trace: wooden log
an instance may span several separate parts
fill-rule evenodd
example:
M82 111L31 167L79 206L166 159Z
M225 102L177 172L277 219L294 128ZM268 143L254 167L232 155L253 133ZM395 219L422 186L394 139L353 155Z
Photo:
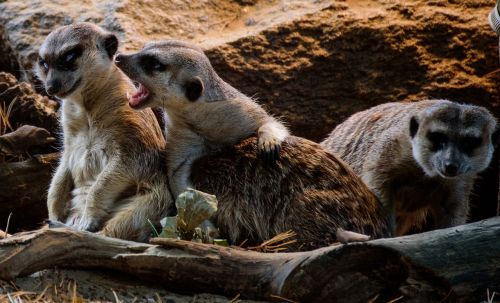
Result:
M20 228L27 229L31 229L39 227L47 217L46 199L48 186L50 182L51 176L59 157L56 152L51 154L36 156L26 160L18 162L8 162L0 163L0 228L5 229L9 214L12 213L10 221L9 231L14 232Z
M500 277L497 273L500 262L500 217L462 226L398 238L375 240L361 243L333 246L306 252L268 254L183 241L163 239L153 239L151 245L103 237L99 235L62 228L41 230L17 234L0 241L0 278L8 280L44 269L59 266L112 270L132 275L141 279L155 281L174 291L187 293L210 292L232 296L238 294L253 299L270 299L277 296L301 302L365 302L376 299L381 302L399 298L405 302L466 302L482 300L487 288L498 291Z
M11 155L16 155L26 153L34 152L37 148L48 145L55 142L56 140L46 129L33 126L29 125L24 125L14 131L1 136L0 137L0 153Z
M463 302L480 301L485 297L486 290L500 292L500 217L495 217L490 219L451 228L391 239L382 239L371 241L371 245L390 247L400 252L417 263L431 269L449 281L458 297L470 299Z

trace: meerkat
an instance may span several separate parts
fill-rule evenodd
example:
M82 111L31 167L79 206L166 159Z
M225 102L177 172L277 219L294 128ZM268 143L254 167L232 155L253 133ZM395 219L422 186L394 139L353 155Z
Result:
M244 140L234 146L227 147L218 152L198 159L193 165L191 176L192 183L200 190L216 195L219 202L217 211L212 220L219 229L222 237L228 238L232 244L239 245L244 241L248 244L257 245L279 234L290 230L296 233L297 246L291 249L311 249L329 245L337 241L344 241L337 236L343 229L367 235L373 238L387 237L391 235L382 205L375 196L347 164L317 144L303 138L288 136L282 144L281 155L276 165L269 166L258 159L258 150L253 137Z
M272 165L279 157L281 143L289 134L287 128L279 121L270 115L257 103L221 79L202 50L187 43L175 40L148 43L139 53L132 55L118 55L115 59L117 64L139 87L128 96L131 107L139 109L151 105L162 107L168 115L168 125L166 130L170 184L175 197L193 185L188 181L193 161L225 146L230 146L254 134L258 135L258 146L264 161Z
M389 214L391 228L396 235L404 235L412 230L421 228L424 223L433 228L442 228L465 224L469 210L469 198L477 174L488 167L497 141L497 122L490 112L482 107L455 103L445 100L427 100L413 103L387 103L355 114L334 129L321 145L345 160L379 198Z
M136 111L129 107L126 94L134 84L113 64L113 57L119 44L115 35L89 23L77 23L72 25L59 27L49 34L40 48L36 72L43 83L48 94L62 100L61 117L63 148L61 159L50 184L47 203L50 220L63 222L79 230L99 231L105 235L132 240L145 241L151 233L148 221L158 222L172 202L167 189L166 173L162 168L162 151L166 146L161 130L151 109Z
M298 242L310 248L322 246L334 241L339 228L377 237L388 235L387 223L382 215L382 209L377 199L347 165L314 143L307 140L290 136L285 128L255 103L219 78L201 50L188 44L177 41L168 41L147 44L143 50L135 54L115 56L117 64L137 85L137 91L129 96L129 103L135 108L158 106L163 107L167 114L167 151L168 165L169 177L177 178L180 167L188 161L193 164L183 168L189 184L197 189L216 195L219 202L218 209L212 220L231 243L238 244L245 240L249 243L260 243L282 232L292 230L296 232ZM262 151L272 151L267 157L275 161L272 165L261 158ZM243 142L233 145L236 141L249 136Z

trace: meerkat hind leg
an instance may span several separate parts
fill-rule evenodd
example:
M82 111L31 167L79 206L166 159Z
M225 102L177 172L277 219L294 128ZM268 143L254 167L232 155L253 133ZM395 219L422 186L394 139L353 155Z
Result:
M149 239L153 231L148 221L148 220L154 224L158 222L163 217L167 215L166 212L168 205L162 202L162 194L151 192L145 194L128 198L129 201L124 203L122 207L114 214L110 220L105 223L103 229L98 233L106 236L129 240L136 240L144 242Z

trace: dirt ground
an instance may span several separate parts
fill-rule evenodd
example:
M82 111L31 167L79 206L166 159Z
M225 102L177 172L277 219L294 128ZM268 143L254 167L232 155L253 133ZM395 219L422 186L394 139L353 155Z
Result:
M255 302L257 301L242 300L209 294L181 295L167 291L159 285L153 285L121 276L111 273L99 273L86 271L54 269L42 271L28 277L20 278L13 283L0 282L0 302L4 302L10 294L12 299L21 299L15 302L84 302L90 298L92 302L122 302L187 303L224 303L232 299L236 302Z

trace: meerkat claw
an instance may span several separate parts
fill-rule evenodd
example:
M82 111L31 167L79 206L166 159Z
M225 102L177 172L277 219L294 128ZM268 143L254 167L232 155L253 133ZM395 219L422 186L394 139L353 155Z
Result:
M56 228L69 227L69 226L61 222L54 220L47 219L45 222L47 225L49 229L54 228Z
M265 165L272 165L277 162L276 161L280 159L280 154L281 148L280 144L274 143L267 143L267 142L259 146L261 159L267 164Z

